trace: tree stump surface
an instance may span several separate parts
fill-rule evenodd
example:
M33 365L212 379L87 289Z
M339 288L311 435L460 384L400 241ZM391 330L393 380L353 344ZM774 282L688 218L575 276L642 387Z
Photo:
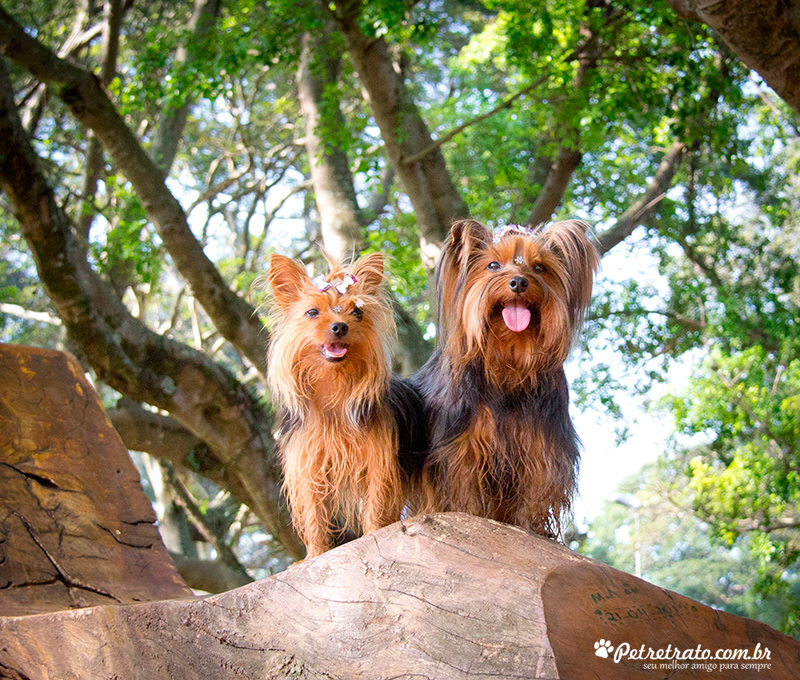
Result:
M513 678L570 679L729 678L796 679L800 673L800 644L760 623L720 612L573 553L562 546L507 525L458 513L413 518L390 526L267 579L206 599L109 606L35 616L0 619L0 667L11 678L138 678L157 679L310 678L412 679ZM595 655L601 640L615 648L624 643L653 649L686 648L769 650L769 668L729 670L686 669L656 671L643 668L646 662Z
M139 475L79 363L70 354L0 343L0 573L0 616L22 615L98 605L177 598L191 595L172 563L158 533L154 511L141 486Z

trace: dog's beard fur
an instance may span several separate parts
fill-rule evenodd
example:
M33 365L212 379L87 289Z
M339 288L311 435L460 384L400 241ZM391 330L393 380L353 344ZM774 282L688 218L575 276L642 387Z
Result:
M507 230L497 241L486 227L472 220L455 223L437 269L440 347L413 380L425 399L432 450L422 474L418 507L420 511L463 511L515 524L544 535L560 536L564 517L569 513L576 485L580 445L568 414L568 386L562 369L588 305L599 256L586 234L587 226L577 221L561 222L537 231ZM526 288L511 289L513 278L526 280Z
M337 529L370 532L399 519L406 499L398 455L398 428L393 412L392 383L386 343L395 335L392 312L382 292L383 260L379 253L363 257L349 269L357 281L341 294L333 287L323 292L312 282L301 265L277 254L272 258L269 275L274 301L273 327L269 353L269 380L271 391L285 411L280 447L285 489L292 513L293 522L311 557L330 549ZM341 279L345 271L333 261L327 281ZM333 324L347 323L345 335L332 334Z

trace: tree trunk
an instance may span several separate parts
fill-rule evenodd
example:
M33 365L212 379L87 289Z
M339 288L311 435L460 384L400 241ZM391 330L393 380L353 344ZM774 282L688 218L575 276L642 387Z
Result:
M78 233L88 242L92 223L96 215L95 202L99 182L103 169L103 156L102 145L90 131L83 175L80 209L80 214L76 219ZM99 77L104 86L108 86L116 75L122 12L122 0L107 0L104 4L102 40L102 62Z
M207 444L226 482L225 486L252 509L267 530L295 556L303 555L303 548L291 530L287 510L281 496L271 430L271 416L236 378L203 354L153 332L132 316L105 282L91 269L70 223L47 184L16 113L1 61L0 66L0 136L5 142L0 148L0 188L6 193L32 253L42 283L73 338L78 342L100 379L136 401L148 403L165 410Z
M566 146L560 146L556 158L551 164L545 180L528 218L528 224L535 226L549 221L559 205L575 171L579 166L583 154L577 149Z
M363 34L358 24L361 3L356 0L352 0L333 10L334 18L344 36L364 93L381 133L388 157L412 203L420 234L421 258L426 269L432 272L450 226L454 221L468 216L468 208L456 190L440 149L435 149L419 160L407 164L406 160L432 144L430 133L405 84L401 68L393 60L386 42L382 37L371 38ZM326 11L330 4L323 2Z
M417 323L393 296L391 300L397 324L398 346L393 355L393 370L403 376L409 376L424 365L432 351L433 343L425 340L424 336Z
M361 230L371 218L379 216L386 199L373 198L365 213L358 205L347 153L339 143L332 142L345 126L338 102L330 92L335 90L340 68L340 59L330 54L331 49L330 40L325 36L314 36L307 33L303 39L303 48L298 73L298 87L301 109L305 125L305 139L317 207L320 216L323 247L341 261L359 255L364 245ZM423 365L430 353L430 348L416 323L405 311L396 299L392 298L397 323L399 344L396 350L396 362L401 373L407 376ZM383 176L384 196L388 196L389 189L394 173L389 171Z
M579 167L582 157L580 139L581 133L580 126L574 124L562 132L562 141L555 158L552 162L541 190L535 201L528 220L529 225L538 225L549 221L559 205L575 171ZM596 69L599 56L601 35L597 27L592 25L591 10L601 6L608 17L612 12L611 6L603 2L602 5L595 0L590 0L585 11L586 15L580 29L582 45L576 52L579 65L566 106L574 108L583 108L588 100L592 75Z
M741 658L722 672L725 678L795 679L800 663L800 644L760 623L722 613L571 552L563 546L508 525L459 513L414 517L296 565L274 577L202 600L188 599L153 525L154 516L138 484L136 473L77 362L62 353L0 345L0 370L6 390L0 398L0 454L2 533L0 549L0 677L18 680L137 678L320 678L524 678L594 680L598 678L708 678L708 661L676 668L657 655L668 650L760 650L761 671L746 668Z
M326 250L342 262L360 253L363 247L361 232L362 220L356 197L346 149L336 141L346 127L334 92L340 68L340 58L331 54L330 40L326 34L316 35L306 33L303 38L303 48L297 77L300 106L305 126L305 140L315 197L320 216L323 244Z
M184 92L182 101L167 106L162 112L157 124L155 136L150 150L151 156L163 175L167 176L174 161L193 100L190 92ZM221 4L220 0L195 0L193 13L188 27L194 40L202 40L213 26ZM179 70L187 70L191 65L192 53L185 45L181 45L176 52L175 61Z
M669 4L678 15L685 19L704 23L716 32L745 64L759 73L781 98L800 114L800 0L734 0L727 2L704 0L668 0Z
M176 502L176 493L168 481L170 467L167 461L159 460L143 452L143 463L153 496L153 508L156 513L160 535L170 554L181 554L189 558L198 558L195 547L191 539L191 531L185 512ZM127 447L131 450L140 450Z
M0 619L0 667L7 677L31 679L182 678L340 678L374 680L393 678L525 678L574 680L676 678L709 678L708 662L636 659L639 648L652 652L743 649L768 655L760 672L746 667L740 659L716 676L732 680L748 678L795 679L800 665L800 644L760 623L723 613L576 554L562 546L507 525L458 513L411 518L288 569L277 576L199 601L171 601L132 606L104 607L32 617Z

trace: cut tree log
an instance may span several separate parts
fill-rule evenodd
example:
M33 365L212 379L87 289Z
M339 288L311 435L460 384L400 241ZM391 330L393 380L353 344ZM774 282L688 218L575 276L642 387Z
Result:
M12 678L139 678L156 679L311 678L407 679L528 678L576 680L668 678L795 679L800 675L800 643L760 623L720 612L573 553L564 547L511 526L461 514L413 517L292 567L278 575L229 592L199 600L108 606L36 616L0 619L0 674ZM761 659L729 658L740 650ZM688 659L687 653L702 657L706 649L715 659ZM683 653L683 659L664 658L672 649Z
M576 554L561 545L507 525L462 514L423 516L397 523L267 579L215 596L195 600L180 580L153 525L155 517L139 485L137 473L76 360L61 353L0 344L0 557L0 677L18 680L261 678L407 678L454 679L507 677L575 680L725 677L781 680L800 677L800 643L758 622L723 613Z
M142 489L138 473L79 363L66 353L0 344L0 565L0 616L28 614L113 603L125 603L191 596L191 591L181 580L159 536L154 511Z

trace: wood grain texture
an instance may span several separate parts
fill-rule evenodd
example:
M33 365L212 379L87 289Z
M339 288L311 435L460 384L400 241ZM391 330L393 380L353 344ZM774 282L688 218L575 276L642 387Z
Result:
M704 673L703 677L796 678L800 663L800 644L759 623L715 611L578 555L557 544L504 524L460 514L444 514L415 518L398 523L293 567L271 578L202 600L109 606L30 617L0 619L0 670L10 677L75 679L80 678L319 678L407 679L524 678L551 679L700 677L698 673L657 672L595 656L594 643L602 638L657 647L680 644L752 648L757 642L771 651L771 670L733 675ZM624 612L629 606L657 607L664 603L679 603L677 615L654 616L648 624L620 613L619 621L606 622L603 608Z
M141 487L139 475L78 362L70 354L10 345L0 345L0 486L0 615L26 614L113 603L124 603L181 597L192 594L179 577L158 534L155 514Z
M549 574L542 590L547 628L562 678L573 680L595 680L599 677L612 677L616 680L634 680L648 678L722 678L726 680L800 678L800 643L779 633L762 623L718 611L681 595L656 586L603 565L587 560L578 564L561 565ZM719 651L724 655L741 650L753 651L769 649L769 658L760 662L769 666L757 668L745 659L715 658ZM606 640L609 657L596 657L594 643ZM666 656L673 650L693 655L682 659L656 658L661 650ZM632 651L613 661L614 650L626 643ZM708 649L709 659L694 658L696 653L703 656Z

